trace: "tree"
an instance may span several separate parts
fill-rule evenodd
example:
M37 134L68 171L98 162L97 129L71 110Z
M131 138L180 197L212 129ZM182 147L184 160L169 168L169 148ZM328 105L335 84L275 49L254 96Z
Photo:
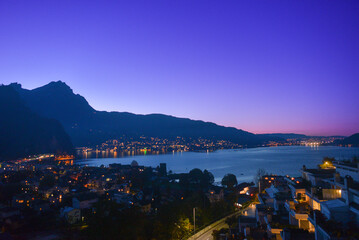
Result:
M200 183L202 179L203 175L203 173L200 169L196 168L190 171L188 175L190 183L195 184Z
M221 182L222 185L229 189L233 189L238 184L236 176L233 174L226 174L223 178Z
M214 230L212 234L214 240L218 240L223 238L220 237L229 233L229 229L227 228L222 228L219 230Z
M188 218L182 216L179 219L175 224L175 228L174 226L172 234L172 239L182 239L187 236L192 232L193 228L193 226Z
M212 173L205 169L203 172L203 175L204 181L206 184L207 185L212 185L214 182L214 177Z
M260 180L264 175L268 175L268 173L264 170L266 169L259 168L257 171L257 172L254 178L254 181L256 185L257 187Z
M15 195L20 193L22 192L21 189L23 187L21 184L17 183L11 183L9 184L1 184L0 187L0 203L7 204L8 204Z
M147 230L152 228L152 224L140 210L139 208L135 207L127 208L114 202L106 200L100 200L93 206L96 211L95 213L89 212L83 214L88 227L81 232L83 235L84 239L127 239L139 239L137 240L147 239L151 232Z
M325 169L330 168L334 168L333 163L334 160L335 162L335 158L328 157L324 157L322 161L322 164L319 165L320 168Z
M51 188L55 185L56 181L55 177L53 175L47 174L49 175L45 175L40 182L39 187L39 188L44 190L47 189Z
M203 188L207 188L208 187L212 184L214 183L214 178L213 174L208 171L209 170L204 170L203 173L200 169L196 168L194 169L192 169L188 174L188 179L189 183L198 187L199 186Z
M237 227L238 223L238 218L237 216L234 216L226 218L225 223L231 228L233 228Z

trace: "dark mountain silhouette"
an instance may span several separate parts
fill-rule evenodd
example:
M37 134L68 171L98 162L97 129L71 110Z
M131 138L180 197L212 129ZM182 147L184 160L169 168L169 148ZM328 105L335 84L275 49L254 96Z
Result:
M198 121L159 114L139 115L126 112L114 112L98 111L94 110L82 96L73 93L70 87L63 82L60 81L56 82L52 82L42 87L32 90L23 89L20 84L10 84L19 93L26 103L29 108L40 115L60 121L76 146L93 146L107 140L121 136L137 137L142 136L168 138L174 138L178 136L192 138L199 138L228 140L240 144L250 146L256 146L262 143L266 138L245 131L230 127L224 127L208 122Z
M354 134L348 137L343 139L344 140L338 140L334 143L341 145L346 145L359 146L359 133L355 133L357 134Z
M290 133L270 133L268 134L258 134L258 135L263 137L268 138L276 139L277 141L284 140L292 139L303 140L313 138L321 138L325 136L311 136L310 136L302 134ZM344 136L326 136L327 137L344 138Z
M303 139L308 138L311 136L302 135L304 134L287 133L271 133L267 134L257 134L264 137L271 137L281 139Z
M6 86L0 86L0 160L8 160L15 159L41 153L73 153L73 147L70 138L65 131L59 122L53 119L49 119L40 116L36 113L32 112L24 103L17 92L12 87Z

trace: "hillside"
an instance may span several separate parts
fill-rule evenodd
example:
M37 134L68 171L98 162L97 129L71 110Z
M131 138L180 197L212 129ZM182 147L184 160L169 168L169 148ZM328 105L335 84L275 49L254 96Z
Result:
M167 138L173 138L179 136L190 138L195 138L220 139L232 141L239 144L250 146L256 146L263 143L267 137L260 136L241 130L234 128L220 126L214 123L199 121L159 114L140 115L126 112L110 112L94 110L89 104L84 97L73 93L72 89L63 82L60 81L56 82L52 82L42 87L31 90L24 89L18 84L10 84L20 95L30 109L39 114L45 117L56 119L62 124L76 146L91 146L101 143L106 140L124 135L134 137L141 136L145 136Z
M258 135L266 137L271 137L281 139L303 139L308 138L310 137L302 134L288 133L270 133L268 134L258 134Z
M336 142L337 144L346 145L359 146L359 133L355 133L357 134L354 134L348 137L343 139L343 140Z
M49 119L42 117L35 113L25 106L19 95L13 88L6 86L0 86L0 115L2 116L0 119L0 160L9 160L24 157L35 154L44 153L72 153L73 149L72 144L70 139L59 122L53 119Z

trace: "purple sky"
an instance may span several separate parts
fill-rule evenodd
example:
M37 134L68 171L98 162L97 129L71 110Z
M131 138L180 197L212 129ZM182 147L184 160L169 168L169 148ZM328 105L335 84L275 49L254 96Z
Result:
M215 122L222 125L235 127L257 133L270 132L292 132L316 135L351 134L359 131L359 0L342 0L260 1L208 1L191 0L135 1L85 1L61 0L55 1L1 0L0 5L0 83L20 82L25 88L33 89L54 80L64 80L75 92L84 96L95 109L103 110L127 111L137 113L161 113Z

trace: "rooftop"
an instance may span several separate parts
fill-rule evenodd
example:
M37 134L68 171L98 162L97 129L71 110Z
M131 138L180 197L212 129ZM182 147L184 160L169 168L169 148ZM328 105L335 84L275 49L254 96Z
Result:
M347 206L343 200L339 199L335 199L334 200L330 200L320 203L325 206L326 206L329 210L334 208L347 207Z
M333 176L333 174L337 171L334 169L306 169L301 171L309 173L316 175L327 175L331 177Z
M344 166L354 168L358 168L359 163L346 161L334 161L333 164L335 166Z

